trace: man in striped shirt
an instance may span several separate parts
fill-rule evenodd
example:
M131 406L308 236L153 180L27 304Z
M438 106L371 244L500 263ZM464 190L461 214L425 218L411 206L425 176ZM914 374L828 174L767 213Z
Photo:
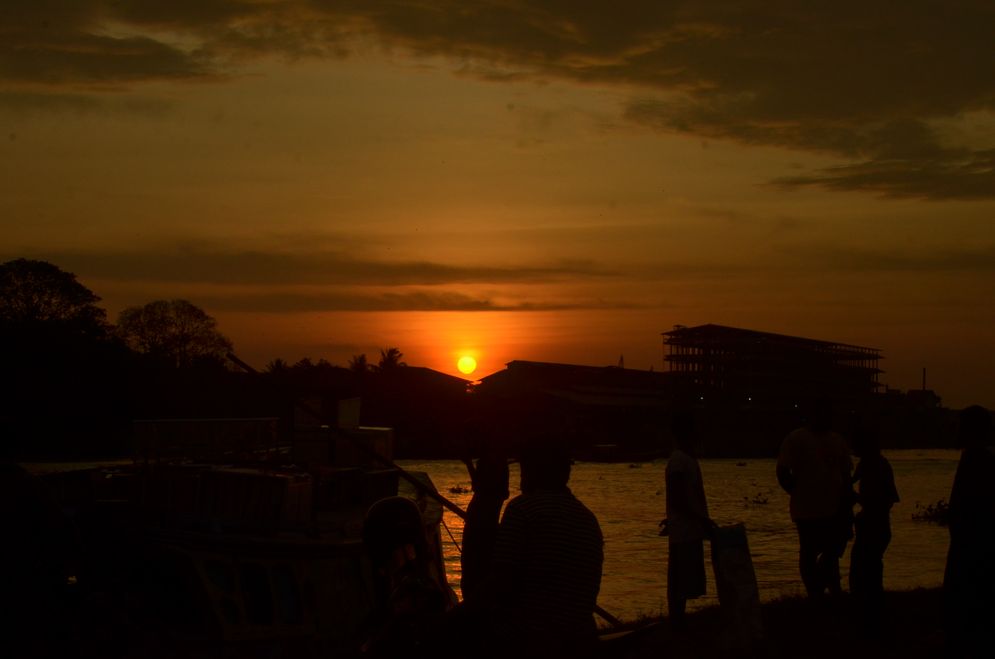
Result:
M593 650L596 630L593 614L600 586L603 558L603 537L596 516L569 490L570 460L566 446L559 442L539 440L526 444L521 459L521 494L508 503L501 522L492 560L492 582L495 598L491 626L501 654L530 657L585 656Z

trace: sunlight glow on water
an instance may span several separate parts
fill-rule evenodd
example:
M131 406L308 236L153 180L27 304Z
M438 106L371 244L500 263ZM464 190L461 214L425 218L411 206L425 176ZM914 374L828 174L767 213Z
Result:
M599 604L619 618L665 613L667 539L657 535L657 523L665 515L664 478L665 460L631 466L627 464L577 463L573 468L570 485L575 495L597 515L605 538L605 560ZM722 525L745 522L762 600L803 592L797 570L797 536L788 514L788 496L777 486L773 459L749 460L742 466L731 460L701 460L711 517ZM949 496L959 452L946 450L886 451L894 470L901 501L892 511L893 540L885 556L885 588L909 589L921 586L938 586L942 579L948 541L947 529L911 519L917 502L925 505ZM442 494L465 509L471 495L465 467L458 461L400 461L402 466L427 472ZM456 545L443 528L447 577L459 594L460 559ZM461 542L463 520L447 511L444 520L456 541ZM710 567L708 568L708 595L690 604L692 609L716 603ZM511 476L512 497L518 493L518 466L513 464ZM849 550L842 561L845 589L849 562ZM451 493L450 488L462 486L467 491Z

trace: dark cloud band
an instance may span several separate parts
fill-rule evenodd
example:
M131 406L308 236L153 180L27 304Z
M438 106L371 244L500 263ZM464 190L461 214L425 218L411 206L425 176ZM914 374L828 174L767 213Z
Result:
M657 129L742 142L837 154L855 162L841 168L780 180L783 186L806 185L938 199L995 197L990 165L992 144L977 144L967 153L954 153L928 125L934 119L959 117L969 112L995 113L995 59L991 45L995 6L987 0L939 4L926 0L895 3L839 0L798 3L763 0L701 2L645 0L614 3L608 12L601 3L438 0L428 3L385 0L373 3L360 0L260 2L240 0L141 0L133 2L7 0L0 18L0 81L60 85L86 83L133 84L146 80L215 78L244 58L262 55L342 57L356 38L371 36L401 52L444 56L456 62L456 72L498 80L553 78L630 87L635 98L624 111L630 121ZM112 37L103 27L117 22L139 34ZM164 41L160 34L182 35L175 43Z
M136 251L48 251L31 256L51 261L84 276L114 281L137 281L198 284L283 286L287 285L388 286L465 284L533 284L585 278L611 278L618 274L591 262L569 261L547 265L499 266L488 265L470 266L424 261L393 261L363 258L333 251L318 252L223 249L209 245L198 244Z

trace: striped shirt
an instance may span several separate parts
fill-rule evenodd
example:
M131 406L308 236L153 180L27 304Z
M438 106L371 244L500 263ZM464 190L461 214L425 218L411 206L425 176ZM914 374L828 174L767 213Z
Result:
M530 636L570 636L595 632L593 613L600 587L603 557L603 537L595 515L565 487L559 490L536 490L516 497L508 503L500 525L492 559L493 575L501 595L496 613L500 624Z

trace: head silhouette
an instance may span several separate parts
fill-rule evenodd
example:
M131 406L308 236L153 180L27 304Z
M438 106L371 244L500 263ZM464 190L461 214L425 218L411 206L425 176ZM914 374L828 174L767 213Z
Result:
M990 443L992 421L990 412L984 407L977 405L973 405L962 410L959 416L959 437L961 445Z
M808 428L814 432L826 432L832 429L833 421L833 408L832 403L827 399L821 397L810 402L806 411L806 424Z
M872 456L880 453L881 448L879 423L875 417L869 414L864 414L856 419L848 434L852 451L858 457Z
M525 443L523 447L520 461L521 473L521 489L523 493L539 490L557 490L566 488L570 476L571 462L568 448L565 441L554 438L537 438Z
M370 507L365 518L362 532L364 546L374 565L379 567L387 564L396 549L410 547L419 560L427 555L427 543L423 521L417 505L411 500L400 496L396 496L379 500Z

